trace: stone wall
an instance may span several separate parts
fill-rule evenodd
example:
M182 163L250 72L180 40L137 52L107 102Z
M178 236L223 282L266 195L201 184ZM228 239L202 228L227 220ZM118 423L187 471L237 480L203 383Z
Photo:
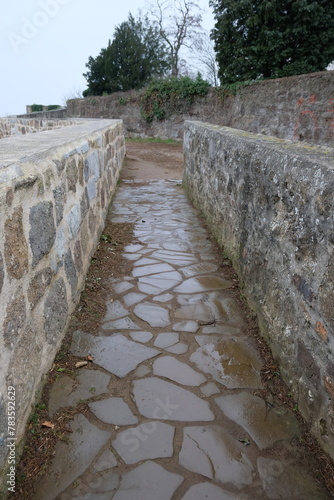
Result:
M27 108L27 113L18 115L15 116L18 118L49 119L49 120L58 119L66 119L67 115L67 108L65 107L53 110L42 111L36 112L28 112L28 105Z
M311 425L312 431L326 451L334 458L334 217L334 169L334 150L248 133L239 130L196 122L186 122L184 142L185 160L184 184L195 205L201 210L218 241L223 246L239 275L244 293L251 308L257 315L261 332L268 342L302 414Z
M28 118L8 117L6 118L0 118L0 140L4 137L8 137L12 135L23 135L31 133L35 133L73 125L78 123L73 120L62 119L64 120L56 119L41 119L36 117Z
M8 472L6 457L8 437L6 413L7 387L15 387L17 445L23 436L24 428L43 376L50 368L67 328L70 316L73 312L85 283L85 276L102 231L109 203L116 186L125 151L122 122L115 120L94 120L63 129L27 136L4 138L1 142L0 165L0 319L0 471Z
M69 100L67 104L67 117L107 118L121 118L124 122L125 132L129 137L142 136L182 139L184 120L190 119L237 128L251 132L318 144L334 146L334 70L305 75L301 75L279 79L262 81L252 85L242 87L233 95L212 88L207 96L196 98L187 112L171 115L163 121L154 120L150 125L142 119L140 111L140 92L116 93L108 96Z

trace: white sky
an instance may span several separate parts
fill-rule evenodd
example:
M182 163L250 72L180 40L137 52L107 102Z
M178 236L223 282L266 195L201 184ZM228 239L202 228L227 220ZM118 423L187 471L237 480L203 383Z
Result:
M7 3L0 18L1 48L0 111L0 116L25 113L25 104L64 104L64 96L70 94L74 88L82 91L87 87L86 81L82 75L86 70L85 64L90 56L96 57L102 48L107 46L108 40L112 39L115 26L127 20L129 11L136 16L139 9L145 11L146 0L15 0ZM211 30L215 22L208 0L197 0L203 11L203 27L207 30Z

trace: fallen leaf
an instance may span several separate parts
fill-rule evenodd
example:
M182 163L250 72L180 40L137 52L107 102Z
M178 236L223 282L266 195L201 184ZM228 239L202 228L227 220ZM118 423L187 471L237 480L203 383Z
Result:
M246 446L250 445L250 443L248 439L247 438L241 439L243 438L237 440L242 443Z
M79 362L78 362L75 364L75 368L80 368L87 365L89 363L86 361L81 361Z
M44 427L51 428L53 429L54 428L54 424L53 423L48 421L43 421L41 425Z

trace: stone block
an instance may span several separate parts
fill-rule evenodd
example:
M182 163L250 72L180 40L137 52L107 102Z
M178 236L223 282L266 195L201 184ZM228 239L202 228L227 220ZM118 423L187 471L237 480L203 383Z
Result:
M3 258L1 252L0 253L0 293L1 293L4 281L5 274L4 271L4 263Z
M42 270L35 274L35 275L31 281L27 293L28 299L30 304L31 310L34 309L38 302L43 296L48 286L50 285L53 274L52 270L49 267Z
M72 299L75 301L76 296L77 292L78 277L71 251L69 248L65 256L64 264L66 275L67 278L71 288L72 295Z
M66 173L68 190L71 191L76 192L76 185L78 181L78 171L76 163L74 159L69 162L69 163L66 168Z
M57 225L59 225L63 218L64 206L66 201L66 197L65 190L63 185L58 185L53 191L54 198L55 202L56 216L56 221Z
M26 240L24 236L23 223L22 216L23 218L23 212L22 207L15 208L15 210L11 218L8 218L5 223L4 235L5 239L4 246L4 251L7 271L10 278L20 279L28 269L28 249Z
M80 206L79 204L75 204L71 209L68 214L67 217L67 223L69 234L71 239L75 238L78 234L80 228L81 222L81 211Z
M68 317L68 302L65 284L63 279L61 277L51 285L50 290L45 302L44 309L44 316L45 320L44 327L46 340L48 344L57 344L64 332Z
M20 331L23 326L26 319L26 308L25 299L22 293L22 290L19 289L13 299L9 303L6 309L6 313L4 322L3 326L4 336L4 342L6 347L13 348L17 341L19 337Z
M53 203L48 201L41 202L34 206L30 209L29 220L30 224L29 241L33 256L32 264L34 268L37 264L51 249L55 240L56 232L53 211Z
M83 271L82 251L81 244L79 240L75 243L74 250L74 256L75 266L78 271L79 275L82 275Z

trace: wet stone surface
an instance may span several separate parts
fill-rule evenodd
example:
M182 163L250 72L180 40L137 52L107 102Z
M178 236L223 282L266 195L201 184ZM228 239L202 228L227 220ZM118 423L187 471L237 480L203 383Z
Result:
M110 269L110 281L113 293L108 299L99 334L95 336L88 331L78 330L73 333L71 354L84 358L90 354L94 360L89 370L83 369L75 381L66 375L60 376L50 392L49 411L51 419L59 408L76 405L80 400L88 400L85 415L79 414L74 417L68 444L59 442L49 473L36 486L35 500L270 500L326 500L326 494L303 464L303 457L294 439L301 435L294 415L279 405L270 405L257 395L262 386L260 374L262 362L253 340L248 337L243 314L233 296L233 283L224 274L205 231L178 183L173 181L156 181L148 182L124 181L118 190L108 217L111 222L135 222L133 242L125 248L123 256L133 268L128 276L114 278Z

